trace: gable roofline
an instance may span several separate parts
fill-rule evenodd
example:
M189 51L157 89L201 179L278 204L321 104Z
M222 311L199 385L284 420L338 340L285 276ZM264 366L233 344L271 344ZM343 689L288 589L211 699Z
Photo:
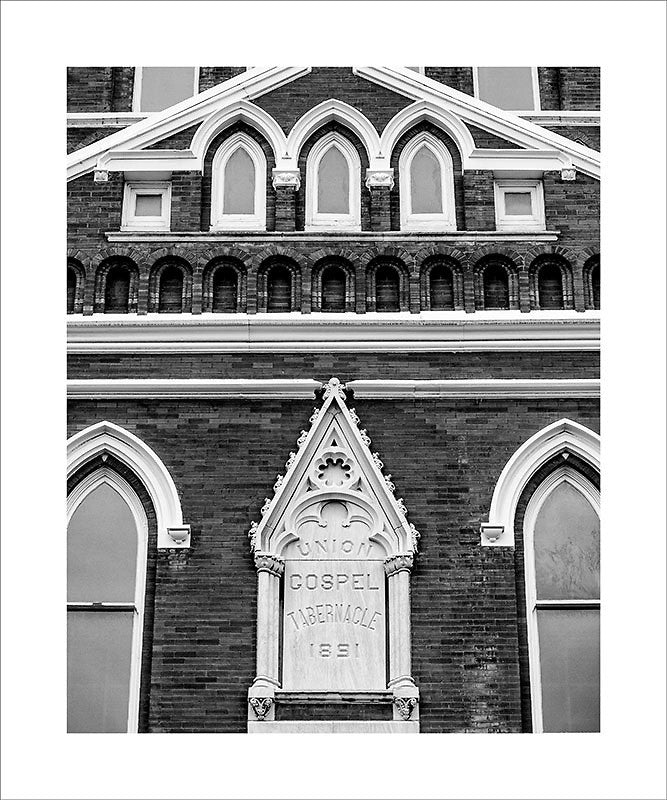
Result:
M249 101L307 74L312 68L272 68L251 70L71 154L68 158L68 181L95 169L163 170L168 169L202 170L206 150L215 135L238 120L246 121L264 134L274 150L277 170L298 170L299 150L305 138L328 120L337 119L359 135L368 151L370 170L388 170L392 150L400 136L419 121L428 120L452 136L461 152L464 169L488 169L558 170L573 167L598 180L600 175L600 154L517 116L406 69L397 68L353 67L353 72L363 78L414 99L413 103L400 111L388 122L380 136L364 113L332 97L304 113L286 136L274 118L260 107ZM478 126L518 145L521 149L494 150L476 147L466 124ZM194 125L199 125L188 150L144 150L153 144Z
M465 122L495 133L522 147L539 150L554 149L566 154L575 168L586 174L599 179L600 175L600 156L598 152L533 123L511 112L504 110L405 68L395 67L353 67L353 72L359 76L393 91L410 96L417 100L444 102L448 110Z

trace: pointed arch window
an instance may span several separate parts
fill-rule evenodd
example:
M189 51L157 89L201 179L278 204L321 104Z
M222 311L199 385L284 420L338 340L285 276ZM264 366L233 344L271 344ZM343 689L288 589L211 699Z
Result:
M454 193L453 164L451 154L441 141L427 132L414 136L403 149L399 160L400 186L401 228L408 230L456 230Z
M306 230L339 229L361 231L360 185L361 167L359 155L350 142L335 132L321 138L313 147L308 156L306 171Z
M550 474L533 494L526 509L524 528L527 618L530 659L531 700L534 732L591 732L600 730L599 708L600 682L599 650L600 576L599 491L576 470L563 467Z
M111 470L102 467L79 483L68 500L68 580L67 599L68 621L68 732L136 732L138 725L139 694L148 529L145 510L134 490L125 480Z
M218 149L212 163L212 191L211 230L266 230L266 156L257 142L245 133L239 132L228 139Z

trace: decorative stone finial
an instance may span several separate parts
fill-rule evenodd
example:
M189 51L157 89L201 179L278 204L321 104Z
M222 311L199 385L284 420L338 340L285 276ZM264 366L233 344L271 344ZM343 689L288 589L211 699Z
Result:
M345 391L345 385L341 383L339 379L333 376L324 386L324 392L323 399L326 400L330 395L335 394L342 400L345 402L346 399L344 389Z

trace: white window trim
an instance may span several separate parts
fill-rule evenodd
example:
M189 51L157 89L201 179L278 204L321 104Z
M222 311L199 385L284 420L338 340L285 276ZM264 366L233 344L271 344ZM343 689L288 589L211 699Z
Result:
M211 230L216 231L232 230L236 231L253 230L266 230L266 176L267 168L265 154L257 142L246 134L239 132L228 139L218 148L212 163L212 185ZM224 176L226 165L229 159L239 148L243 149L252 160L255 169L254 214L224 214Z
M544 193L542 181L538 180L500 180L494 182L495 217L497 230L526 231L541 231L546 229L544 202ZM505 210L505 193L529 192L531 196L531 203L533 210L533 215L506 215Z
M424 132L412 138L403 149L399 158L401 226L403 230L435 231L456 230L453 166L453 161L449 151L442 142L428 132ZM443 205L443 213L412 213L411 200L411 164L414 157L424 144L432 152L440 165L441 179L441 194Z
M532 66L531 68L534 109L510 109L508 113L527 114L536 111L541 111L538 67ZM479 67L475 66L473 69L473 78L474 96L478 99L493 105L480 97L479 88L479 78L478 73Z
M306 214L305 227L306 231L319 230L338 230L361 231L361 194L360 190L361 176L361 164L359 155L350 142L336 133L332 132L317 142L311 150L308 156L306 172ZM328 149L335 145L343 155L348 165L349 173L349 206L351 213L343 214L320 213L316 208L318 193L318 181L319 163Z
M526 603L532 719L532 727L534 734L543 732L542 695L539 638L537 620L537 598L535 564L534 530L538 515L548 496L561 484L567 482L583 495L599 517L600 513L600 494L598 489L579 472L564 466L550 474L532 495L525 512L523 528L524 550L524 566L526 593ZM600 599L595 600L561 600L549 602L552 607L580 606L585 605L594 608L600 608ZM547 603L540 600L540 605Z
M142 230L147 231L170 230L171 218L171 183L163 181L135 181L125 182L121 223L121 231L133 231ZM160 194L162 198L162 214L158 216L136 216L135 212L137 195Z
M127 733L137 733L138 727L144 615L148 536L148 523L144 507L133 488L119 475L106 467L102 467L89 475L77 485L67 500L67 523L68 527L74 513L81 503L100 485L107 484L116 491L127 504L132 514L137 532L137 552L134 605L135 609L133 625L127 729ZM82 605L73 600L70 605ZM119 605L113 603L105 604L110 606Z
M132 111L148 115L163 113L160 111L142 111L141 106L142 74L144 67L135 66L134 71L133 98L132 107ZM193 66L194 73L193 92L190 98L184 98L181 102L187 101L199 93L200 66Z

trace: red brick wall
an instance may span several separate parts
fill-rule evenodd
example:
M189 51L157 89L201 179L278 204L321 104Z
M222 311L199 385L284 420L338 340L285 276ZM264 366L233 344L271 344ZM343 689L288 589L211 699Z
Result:
M479 522L486 520L494 485L509 456L538 429L565 416L597 430L596 401L554 400L385 401L355 400L355 407L408 509L410 518L422 535L412 579L413 674L421 691L421 728L423 732L521 731L521 696L517 623L517 583L513 552L479 547ZM104 418L123 426L143 439L165 463L180 493L185 520L193 526L192 548L188 553L158 554L155 584L155 611L149 731L244 732L246 724L246 693L255 672L256 576L246 537L251 519L258 519L260 508L302 428L306 427L314 401L250 401L81 401L70 403L70 434Z

